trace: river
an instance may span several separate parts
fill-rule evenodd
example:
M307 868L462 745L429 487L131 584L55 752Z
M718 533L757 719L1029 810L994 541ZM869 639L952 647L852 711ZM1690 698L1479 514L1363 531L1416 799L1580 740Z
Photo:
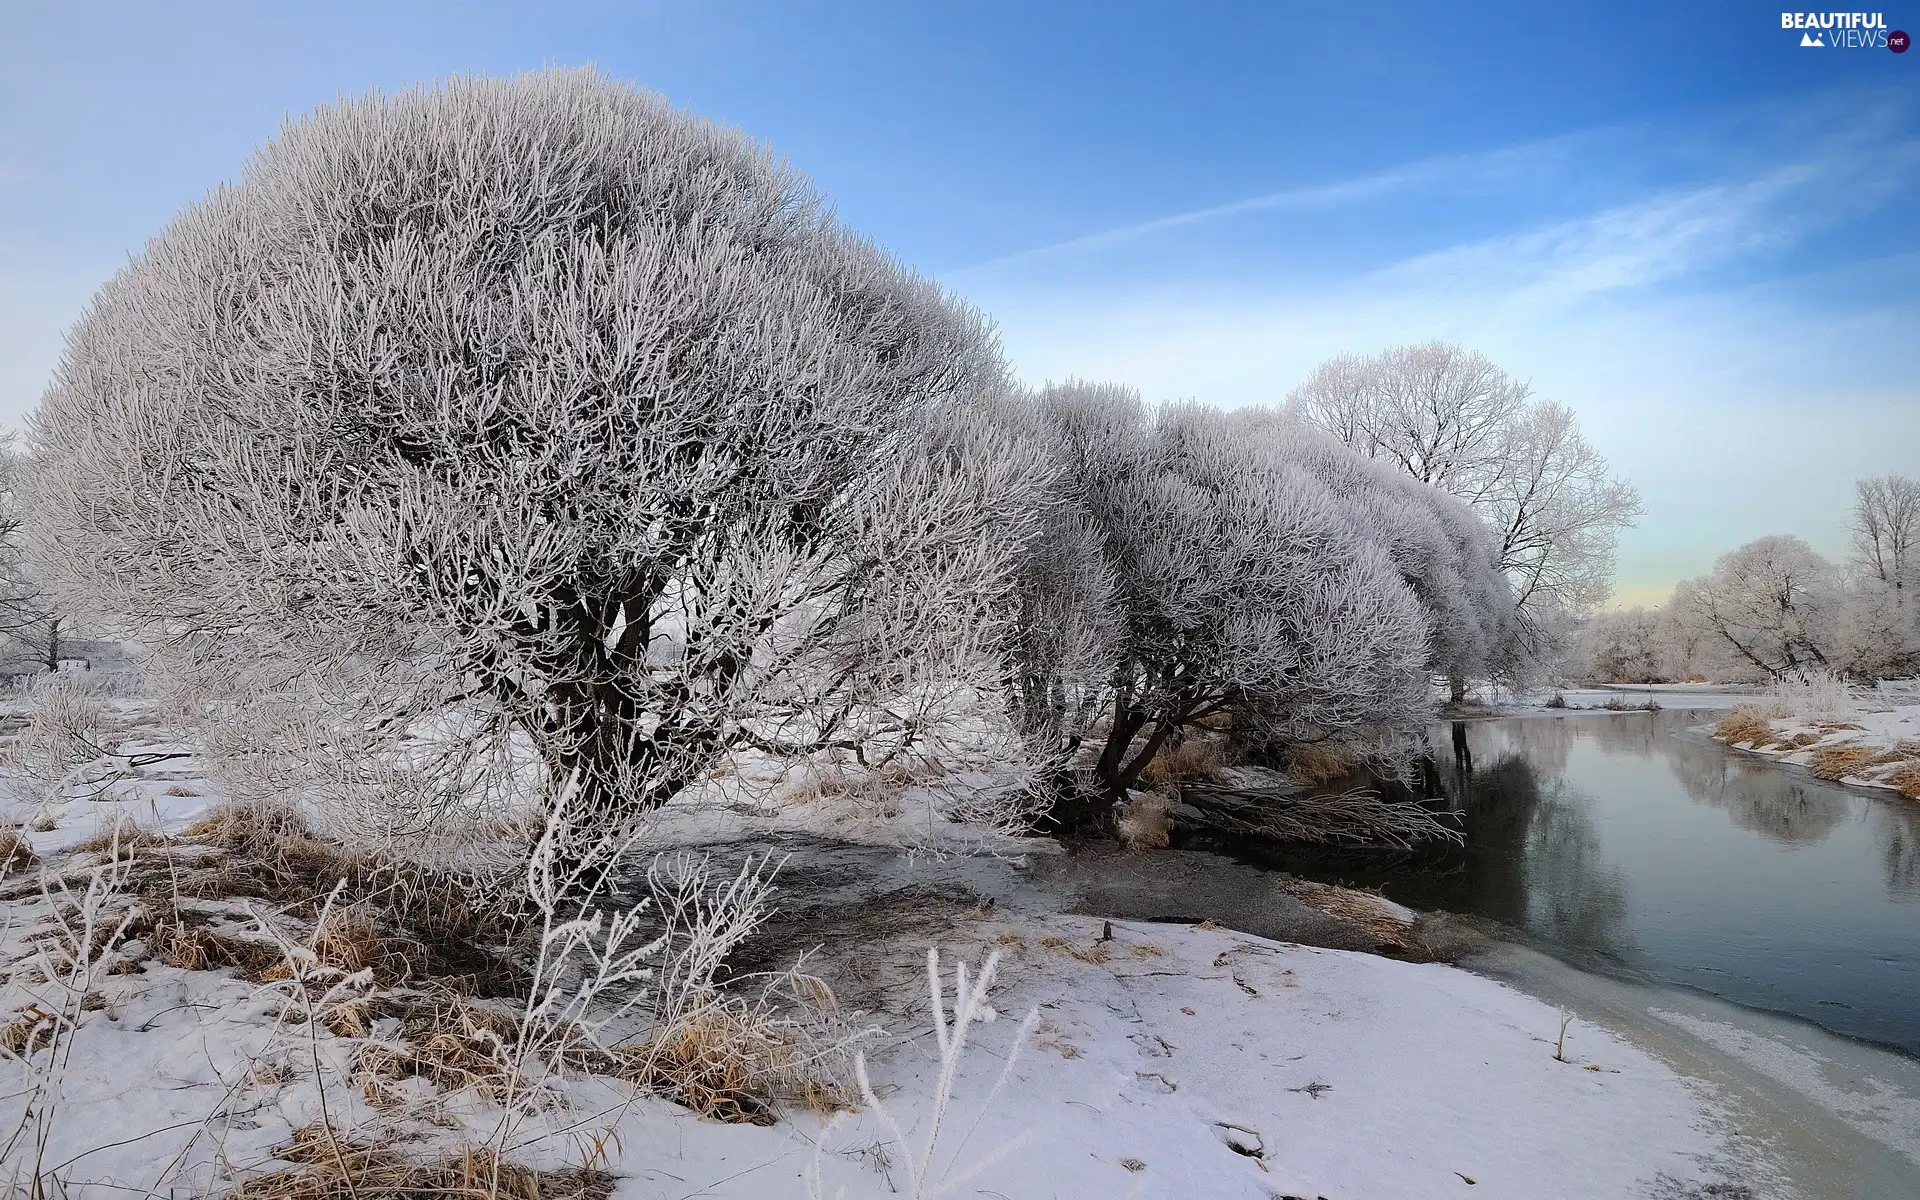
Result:
M1433 730L1445 792L1464 817L1468 843L1462 852L1414 860L1332 860L1299 853L1262 855L1263 861L1312 878L1378 888L1409 907L1470 914L1499 922L1528 944L1585 970L1636 981L1689 988L1749 1008L1790 1015L1842 1035L1920 1055L1920 805L1825 784L1798 771L1729 751L1705 736L1712 712L1658 712L1460 721Z

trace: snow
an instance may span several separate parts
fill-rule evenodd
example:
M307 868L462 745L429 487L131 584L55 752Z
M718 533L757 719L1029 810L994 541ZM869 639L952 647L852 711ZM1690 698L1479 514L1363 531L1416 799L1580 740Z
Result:
M987 1026L961 1070L949 1136L935 1154L957 1174L1011 1144L958 1194L1018 1197L1424 1197L1453 1194L1473 1180L1475 1197L1623 1197L1644 1195L1655 1179L1708 1179L1724 1138L1712 1103L1654 1057L1599 1029L1576 1022L1568 1032L1565 1063L1554 1058L1561 1014L1516 990L1457 969L1287 944L1208 927L1112 921L1088 917L1024 915L958 927L943 948L977 963L994 949L1005 955L995 1004L1010 1016L1037 1007L1041 1022L997 1102L982 1114L975 1107L999 1070L1014 1021ZM161 1186L164 1165L183 1158L202 1186L226 1171L269 1167L273 1149L320 1112L302 1040L282 1034L267 1058L292 1071L290 1080L260 1079L249 1060L274 1040L271 1003L254 987L220 974L154 966L110 980L110 1004L82 1021L51 1162L73 1160L74 1197ZM816 1162L828 1196L892 1197L902 1154L878 1149L885 1133L869 1110L835 1124L816 1155L822 1119L801 1111L773 1128L715 1124L605 1078L570 1083L570 1106L529 1123L557 1132L521 1150L536 1165L564 1166L579 1149L581 1129L614 1128L616 1196L628 1200L802 1196ZM869 1049L876 1089L912 1139L928 1120L939 1064L916 964L922 945L903 939L870 948L899 978L900 1010L878 1014L892 1032ZM493 1112L469 1096L443 1097L413 1126L372 1110L337 1081L329 1090L334 1117L448 1150L491 1127ZM351 1040L322 1035L322 1061L346 1063Z
M1647 1051L1580 1020L1566 1029L1566 1062L1554 1056L1563 1014L1516 989L1459 969L1279 942L1219 928L990 907L937 928L880 933L851 951L884 987L867 1018L884 1031L865 1046L876 1092L913 1143L930 1123L941 1068L923 973L929 939L952 961L1003 956L992 1001L1008 1019L1036 1009L1040 1021L991 1107L981 1110L1019 1023L1005 1018L978 1030L933 1160L953 1179L981 1167L949 1194L1066 1200L1119 1197L1534 1198L1636 1197L1719 1179L1732 1134L1716 1098ZM355 1039L277 1025L274 996L223 971L189 971L148 962L138 973L108 975L78 1027L50 1155L76 1200L142 1191L219 1189L236 1176L275 1168L274 1150L321 1114L316 1055L333 1121L438 1155L492 1131L499 1111L469 1092L438 1096L419 1080L406 1110L373 1109L345 1074ZM903 1159L870 1105L832 1122L802 1109L769 1128L718 1124L606 1077L571 1077L564 1106L526 1118L514 1156L537 1166L569 1166L603 1129L618 1200L803 1197L817 1168L823 1195L865 1200L904 1194ZM658 839L698 845L756 826L885 840L919 834L916 850L1006 849L958 838L931 793L913 789L890 816L858 818L863 805L767 762L748 762L736 782L661 815ZM70 801L33 844L56 870L89 861L66 850L120 813L175 831L221 797L196 760L183 757L130 772L97 801ZM49 912L31 892L9 902L0 955L13 962ZM127 746L164 744L141 708L115 706ZM1406 924L1415 914L1362 893L1345 893L1384 922ZM16 980L0 1005L0 1019L23 1007Z

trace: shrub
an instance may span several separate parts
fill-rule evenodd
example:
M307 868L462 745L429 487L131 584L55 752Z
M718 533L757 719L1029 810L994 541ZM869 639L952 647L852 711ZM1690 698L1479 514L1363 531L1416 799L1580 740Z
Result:
M1756 745L1771 738L1773 731L1771 722L1756 706L1742 705L1735 708L1716 725L1714 737L1729 743L1747 743Z
M1162 849L1171 843L1167 816L1168 798L1162 793L1156 791L1136 795L1120 815L1116 823L1116 831L1124 845L1134 849Z

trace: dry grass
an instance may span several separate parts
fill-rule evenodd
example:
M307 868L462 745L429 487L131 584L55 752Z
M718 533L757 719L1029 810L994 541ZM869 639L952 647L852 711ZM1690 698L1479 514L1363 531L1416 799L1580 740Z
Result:
M1881 752L1870 746L1852 742L1820 747L1812 752L1807 767L1810 774L1824 780L1837 781L1854 774L1875 760Z
M1286 771L1289 777L1304 786L1315 787L1323 786L1345 778L1353 769L1353 763L1337 750L1322 743L1298 743L1288 748L1286 755Z
M616 1074L709 1118L731 1123L773 1124L776 1118L771 1101L781 1089L816 1111L827 1112L842 1106L836 1091L826 1082L814 1079L802 1061L803 1052L779 1031L725 1008L714 1008L642 1045L615 1050ZM777 1075L792 1086L788 1090L771 1087Z
M1049 935L1042 938L1040 944L1044 947L1093 965L1103 965L1111 959L1110 944L1097 941L1086 947L1077 946L1067 940L1056 935Z
M18 828L0 828L0 876L15 870L30 867L39 862L38 857Z
M1888 782L1892 784L1902 796L1912 799L1920 800L1920 758L1912 758L1905 761L1888 776Z
M1214 772L1228 764L1228 757L1220 743L1191 736L1178 745L1161 750L1141 773L1142 781L1155 788L1188 780L1211 778Z
M486 1004L448 993L404 1018L398 1038L370 1043L360 1049L355 1062L365 1096L374 1103L388 1096L391 1082L416 1077L427 1079L442 1092L469 1090L489 1102L505 1092L510 1070L508 1049L518 1036L518 1017Z
M230 968L247 978L260 982L283 961L278 948L268 942L235 936L187 914L175 907L155 923L147 937L147 953L166 965L188 970L204 971Z
M122 813L111 820L103 822L101 829L94 836L74 844L71 848L76 853L106 854L116 849L123 855L163 847L169 844L166 837L141 828L133 819Z
M1126 808L1116 822L1116 831L1122 843L1131 849L1153 849L1169 846L1170 838L1167 816L1168 797L1157 791L1140 794Z
M318 1126L308 1126L296 1132L291 1144L275 1152L294 1167L245 1180L229 1195L231 1200L420 1200L423 1196L456 1200L605 1200L612 1192L613 1178L593 1168L544 1173L503 1160L492 1148L476 1148L431 1163L406 1158L390 1146L360 1144Z
M1717 724L1714 735L1717 739L1732 743L1751 743L1757 746L1763 742L1771 741L1773 733L1771 721L1756 707L1742 704L1734 709Z
M37 1002L14 1014L13 1018L0 1027L0 1049L17 1058L25 1058L52 1042L56 1031L62 1022L58 1014L42 1008Z
M154 882L179 896L206 898L250 897L271 901L290 917L314 920L337 884L341 891L316 944L323 964L349 973L372 967L377 985L429 978L450 989L488 994L509 994L524 978L510 951L519 930L505 906L477 900L467 880L361 850L346 848L315 835L296 811L288 807L255 803L222 806L186 829L183 842L216 852Z

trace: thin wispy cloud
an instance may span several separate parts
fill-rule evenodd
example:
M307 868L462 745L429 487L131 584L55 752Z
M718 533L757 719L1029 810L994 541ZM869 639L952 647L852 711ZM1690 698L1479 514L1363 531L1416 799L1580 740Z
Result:
M1533 141L1480 153L1433 157L1329 183L1282 190L1151 219L1005 255L953 272L957 276L1148 240L1159 234L1253 214L1336 209L1399 194L1487 187L1542 173L1564 164L1576 151L1579 142L1602 135L1593 133Z

